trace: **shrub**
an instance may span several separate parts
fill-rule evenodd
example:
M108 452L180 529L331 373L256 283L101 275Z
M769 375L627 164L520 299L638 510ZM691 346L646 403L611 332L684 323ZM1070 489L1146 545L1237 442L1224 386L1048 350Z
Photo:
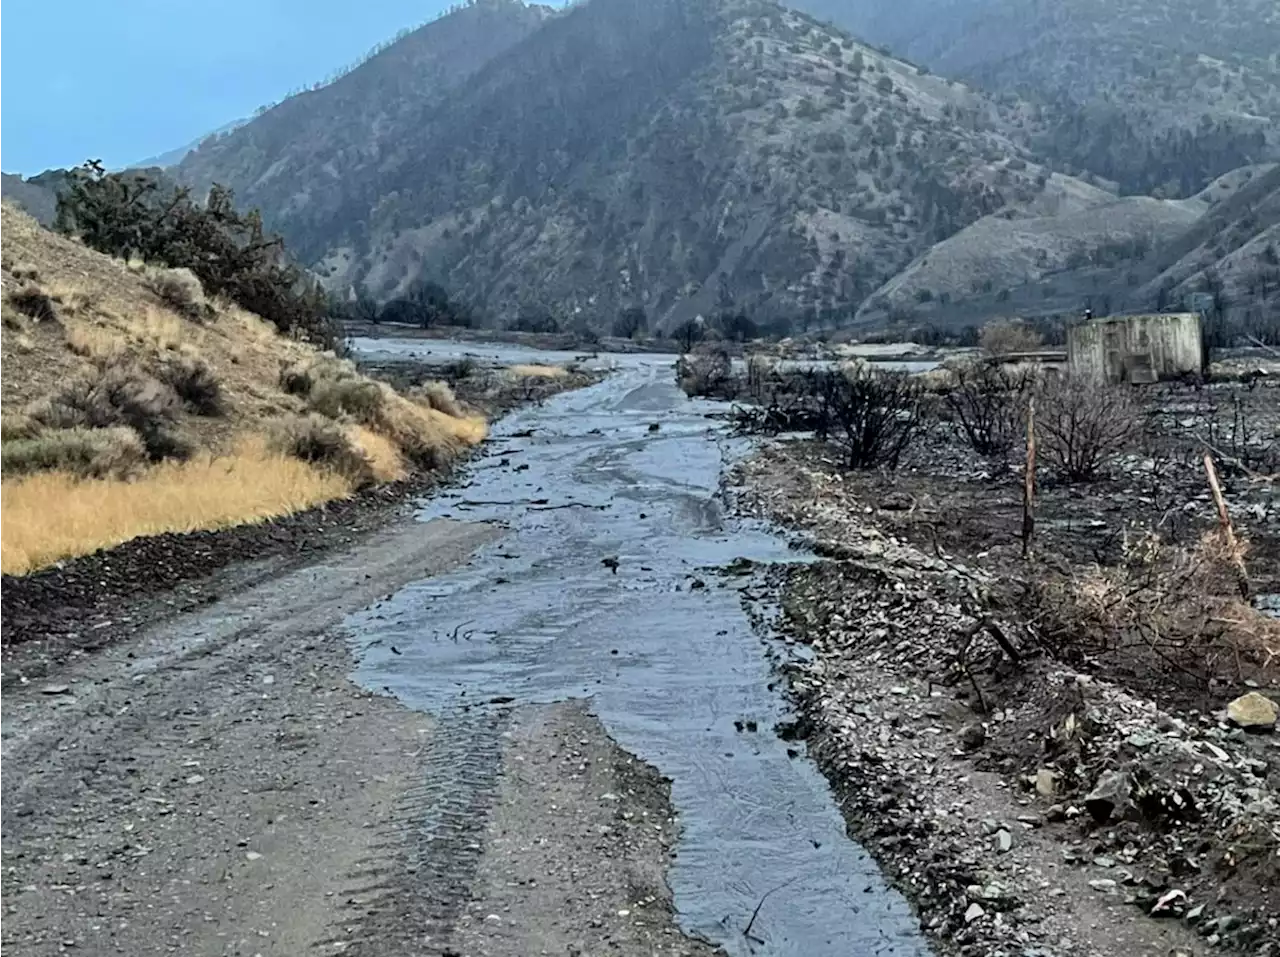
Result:
M31 437L5 440L0 445L0 457L5 478L41 471L59 470L84 478L127 478L140 472L148 460L147 450L138 434L128 427L92 428L78 428L45 430Z
M433 381L424 384L416 391L414 396L426 405L447 415L459 418L463 417L464 413L451 388L445 382Z
M60 317L56 300L37 283L26 283L7 293L7 300L16 310L38 322L55 321Z
M1097 478L1108 462L1128 447L1141 430L1138 408L1128 393L1121 388L1095 385L1078 379L1065 378L1049 382L1036 395L1035 426L1040 446L1047 460L1070 482L1087 481Z
M0 417L0 441L7 442L15 440L34 438L42 429L41 425L29 416L24 414L10 414Z
M308 406L313 410L331 418L337 418L345 414L362 423L373 422L383 403L383 394L376 382L363 378L342 376L344 377L322 377L313 386L308 396Z
M184 268L169 269L163 268L148 269L143 281L145 286L163 302L179 314L195 321L207 318L212 310L205 298L204 291L199 279L190 269Z
M853 469L880 467L896 468L902 454L922 429L921 387L903 372L878 372L863 366L826 373L818 379L820 409L825 422L822 429L834 443L844 450L846 467Z
M136 366L97 366L92 373L69 383L62 391L29 407L26 413L38 423L51 429L130 427L141 437L150 458L154 461L170 458L186 458L191 452L190 442L176 429L181 402L172 388Z
M477 371L478 365L474 358L464 357L445 364L442 368L442 372L447 379L455 382L463 380L469 377Z
M727 350L723 347L710 344L699 344L694 350L682 357L677 366L677 373L681 389L689 396L707 396L720 395L730 379L732 367L731 359Z
M211 368L202 359L186 357L170 357L161 364L157 372L159 379L171 387L189 411L202 416L218 416L224 411L221 385Z
M268 433L268 449L329 470L346 478L357 488L371 484L375 478L370 462L342 428L330 420L314 413L308 415L287 417L272 424Z
M979 339L981 348L988 354L995 356L1023 352L1030 352L1039 349L1042 343L1042 337L1037 331L1019 320L998 320L987 324L982 328Z
M970 446L981 455L999 458L1007 455L1023 430L1025 400L1032 382L1031 374L1015 372L997 364L979 361L958 366L954 369L955 385L945 396L944 400Z

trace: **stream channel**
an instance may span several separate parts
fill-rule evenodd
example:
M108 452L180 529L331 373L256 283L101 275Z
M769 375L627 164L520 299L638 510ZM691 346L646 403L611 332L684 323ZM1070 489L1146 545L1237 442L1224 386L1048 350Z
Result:
M719 484L726 466L750 447L728 436L714 403L688 400L674 385L670 356L605 356L615 371L603 381L502 419L466 480L423 503L420 517L499 523L506 534L453 573L413 584L348 621L362 685L391 692L406 705L433 714L469 757L439 761L432 793L451 796L425 813L424 841L440 840L453 854L472 844L449 840L450 827L484 811L497 771L506 708L580 698L619 744L669 777L682 832L668 876L681 929L739 955L923 955L929 952L911 911L860 846L849 840L828 785L814 764L772 732L789 714L775 665L784 644L752 630L739 592L750 579L717 571L740 557L763 563L807 560L773 530L726 516ZM373 352L395 353L394 344L379 342ZM750 939L742 934L759 904Z

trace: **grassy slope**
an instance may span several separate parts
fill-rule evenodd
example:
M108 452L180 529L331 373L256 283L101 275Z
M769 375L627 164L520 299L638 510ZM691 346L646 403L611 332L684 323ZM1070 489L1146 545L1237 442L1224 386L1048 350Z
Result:
M193 449L188 460L147 465L117 478L81 479L64 470L16 476L8 465L3 478L2 566L5 573L19 573L144 534L212 528L267 519L352 493L357 483L350 475L288 457L266 439L283 420L314 412L315 399L287 393L281 386L281 368L327 362L313 347L280 336L266 322L233 306L217 303L215 316L196 323L176 313L148 289L141 271L44 230L21 211L6 206L3 213L3 329L0 333L0 407L8 431L33 405L58 394L67 384L105 368L157 368L167 361L202 362L221 387L221 411L209 416L182 411L175 425ZM484 423L454 408L454 416L383 390L378 414L365 420L344 410L331 410L321 422L344 434L365 461L370 478L383 481L403 477L410 451L420 454L427 443L438 448L437 463L484 436ZM35 284L55 299L56 318L36 320L16 309L10 297L15 290Z

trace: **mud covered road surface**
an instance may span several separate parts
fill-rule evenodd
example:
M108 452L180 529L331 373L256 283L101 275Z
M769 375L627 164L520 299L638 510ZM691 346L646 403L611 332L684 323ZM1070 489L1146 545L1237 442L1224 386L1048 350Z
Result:
M801 750L773 733L788 718L775 665L787 648L751 630L741 593L758 587L749 563L805 560L774 535L727 520L717 491L732 449L706 405L688 402L672 385L669 361L631 357L609 380L505 419L469 481L429 502L420 517L319 563L247 588L5 696L4 707L4 943L16 953L488 955L575 954L927 954L913 914L846 832L826 783Z

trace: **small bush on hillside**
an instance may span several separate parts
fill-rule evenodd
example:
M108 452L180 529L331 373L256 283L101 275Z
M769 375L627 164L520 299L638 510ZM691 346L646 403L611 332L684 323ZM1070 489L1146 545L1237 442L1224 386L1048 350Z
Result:
M188 410L197 415L206 416L220 416L224 410L221 385L211 368L203 360L186 357L170 357L160 365L157 371L158 378L172 388Z
M171 387L138 367L115 365L95 368L93 372L70 383L61 391L28 407L27 414L38 423L52 429L130 427L140 436L152 461L188 457L191 452L190 443L176 427L181 401Z
M423 384L414 394L414 398L418 399L426 405L447 415L457 418L463 417L464 412L450 387L445 382L433 381Z
M154 268L148 270L143 284L162 301L180 315L196 321L208 318L212 310L205 297L203 288L198 278L190 269L184 268L172 269Z
M955 387L946 393L944 400L968 444L980 455L998 458L1006 456L1018 440L1023 430L1025 404L1032 382L1031 374L1015 372L993 363L975 362L954 368Z
M268 446L274 451L332 471L347 478L357 487L367 486L374 481L373 471L368 461L340 426L315 413L303 416L292 416L273 423L268 434Z
M312 410L331 418L338 418L346 414L363 424L373 420L382 405L383 395L377 383L367 379L351 377L322 378L314 384L307 398L308 405Z
M38 322L49 321L57 321L59 313L57 300L36 283L27 283L6 294L9 304L21 313Z
M107 428L79 428L45 430L32 437L2 441L0 445L0 459L5 477L55 470L67 472L82 478L128 478L140 472L148 462L148 452L141 438L130 428L118 426Z
M1040 446L1046 458L1066 480L1073 482L1089 481L1097 478L1111 459L1129 448L1140 432L1140 415L1137 406L1127 391L1121 388L1096 385L1077 379L1062 379L1045 384L1036 395L1035 426Z
M1034 351L1040 348L1043 340L1041 334L1023 322L1016 320L997 320L984 326L980 334L980 345L984 352L994 356Z
M21 333L27 332L29 328L29 324L27 318L15 310L8 308L0 309L0 321L5 329L11 329Z
M33 438L41 432L42 426L28 415L22 414L12 414L0 417L0 441L6 442L16 440Z

